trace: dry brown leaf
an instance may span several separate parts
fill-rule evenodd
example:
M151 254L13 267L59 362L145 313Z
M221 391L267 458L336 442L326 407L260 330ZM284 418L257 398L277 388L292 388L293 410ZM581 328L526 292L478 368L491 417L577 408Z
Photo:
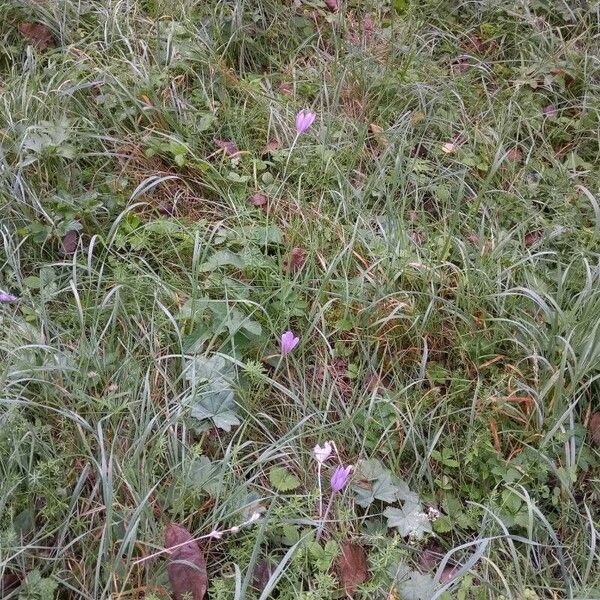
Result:
M284 263L284 270L288 273L295 273L299 271L305 263L307 254L303 248L299 247L294 247L289 255L286 259Z
M372 122L369 127L372 135L375 140L380 147L384 148L389 145L389 141L383 132L383 128Z
M588 425L588 430L590 437L592 445L596 446L600 446L600 412L596 412L591 415Z
M411 119L410 117L411 124L415 125L419 123L424 120L426 116L423 112L419 111L415 111L411 113Z
M236 156L239 152L239 150L235 143L231 141L223 140L219 139L215 139L214 141L217 147L222 150L230 157Z
M267 560L259 560L256 565L254 570L252 583L252 587L256 590L261 592L264 590L270 579L272 574L272 568Z
M360 585L368 579L368 568L366 556L364 549L357 544L348 541L344 541L341 547L341 553L337 561L337 568L338 576L346 594L352 596Z
M0 581L0 598L4 598L21 585L22 578L13 573L9 572L5 572Z
M410 156L414 158L426 158L428 154L428 151L426 146L420 143L417 143L411 150Z
M526 247L530 247L537 243L542 237L542 233L541 230L535 230L527 233L524 237L524 243Z
M187 529L174 523L167 525L165 533L165 547L179 546L171 552L168 567L168 575L175 600L181 600L185 597L191 600L203 600L208 586L208 580L205 560L202 552L190 533Z
M38 50L43 50L55 46L55 40L50 30L44 25L40 23L29 22L26 22L19 24L18 29L19 33Z
M258 207L262 207L266 205L267 203L267 199L265 195L258 193L254 193L250 198L250 202L253 206Z
M444 584L448 582L454 578L457 574L459 572L459 568L456 566L452 567L446 566L442 571L440 578L440 583Z
M276 140L273 140L268 142L261 152L262 155L267 154L268 154L281 148L282 145L280 141Z
M424 243L425 239L425 234L422 232L417 231L413 231L409 233L409 237L416 245L420 247Z
M61 253L68 256L74 254L77 248L79 236L78 232L75 230L69 230L63 238L61 246Z
M463 59L458 59L458 60L454 62L451 66L451 72L461 74L466 72L470 67L470 65L468 61Z
M278 87L278 91L283 94L289 96L293 95L293 89L291 84L287 82L282 82Z
M522 151L518 148L517 149L516 147L509 150L506 156L507 160L513 162L521 161L523 157Z

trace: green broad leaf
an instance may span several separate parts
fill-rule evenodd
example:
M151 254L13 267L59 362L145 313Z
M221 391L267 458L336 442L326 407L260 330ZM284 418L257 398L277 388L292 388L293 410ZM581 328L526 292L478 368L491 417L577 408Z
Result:
M221 475L221 470L220 465L212 462L205 456L201 456L199 459L195 460L191 467L187 481L189 485L212 496L216 496L222 488Z
M251 180L251 176L247 175L240 175L234 171L230 171L227 176L227 180L234 183L246 183Z
M223 266L231 266L242 269L248 266L247 262L241 255L228 250L221 250L216 252L204 263L199 268L199 272L208 272L213 271Z
M436 533L446 533L452 531L454 527L453 521L447 516L444 515L435 520L433 524L433 528Z
M234 233L239 236L244 240L249 240L262 245L267 244L283 244L283 235L281 229L275 225L261 226L256 226L243 226L235 229Z
M339 553L339 546L337 542L333 540L329 540L322 546L319 542L315 541L309 542L307 547L310 555L313 560L315 565L319 571L327 571L330 569L333 562Z
M229 432L232 427L240 424L237 414L238 408L233 387L236 376L235 368L231 363L221 356L198 356L188 362L184 375L191 385L190 395L187 400L192 407L191 416L201 421L210 420L217 427Z
M355 494L355 500L360 507L367 508L374 500L378 500L388 503L392 503L400 500L417 504L419 503L419 498L417 494L411 491L408 485L402 480L392 475L389 470L385 469L377 459L362 461L358 464L355 477L359 482L351 487Z
M300 486L300 482L298 478L283 467L274 467L270 472L269 477L271 485L278 491L283 492L287 492L296 489Z
M290 524L283 524L282 529L284 540L287 545L292 545L298 542L300 538L300 534L299 529L297 526Z
M191 382L220 380L233 381L236 375L234 365L221 356L209 356L202 355L195 357L189 361L186 367L185 374L186 379Z
M382 513L387 517L387 523L389 528L396 528L403 537L409 537L417 539L422 539L425 534L432 532L431 523L428 517L424 512L420 503L406 502L401 509L389 507Z
M387 471L378 459L370 459L368 460L363 460L359 461L356 468L355 477L362 480L373 481L382 476Z
M232 427L240 425L240 421L237 416L237 405L234 399L234 394L232 390L228 388L226 383L223 381L223 389L219 391L214 389L210 389L196 396L196 400L191 412L191 416L201 421L206 420L211 420L215 427L222 429L228 433Z
M407 579L403 581L397 582L397 586L403 600L430 600L433 596L437 588L437 584L432 576L427 574L422 574L416 571L412 571Z
M212 126L214 121L214 115L211 113L203 113L198 120L196 126L196 131L199 133L209 130Z

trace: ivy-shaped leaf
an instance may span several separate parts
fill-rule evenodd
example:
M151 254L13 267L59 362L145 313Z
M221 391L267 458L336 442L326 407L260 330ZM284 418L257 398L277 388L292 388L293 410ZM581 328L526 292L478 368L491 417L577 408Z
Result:
M430 600L433 596L436 590L437 586L432 576L427 574L422 574L416 571L412 571L408 579L397 584L403 600Z
M211 420L215 426L229 432L232 427L240 424L237 414L238 406L235 399L232 383L235 378L235 369L232 364L220 356L198 356L189 362L184 375L192 385L191 395L188 399L192 405L191 415L200 421Z
M418 503L419 499L418 495L410 490L409 486L402 480L392 475L389 470L384 468L378 460L374 459L373 460L361 461L358 466L355 477L356 484L352 486L352 490L355 492L356 496L355 500L360 507L367 508L374 500L380 500L387 503L391 503L401 500L414 503Z
M390 574L394 579L397 590L403 600L430 600L433 596L438 586L432 576L427 574L422 574L417 571L411 569L405 564L401 562L395 564L390 570Z
M222 488L220 464L211 462L209 458L205 456L200 456L192 465L187 480L188 484L199 490L207 493L212 496L216 496Z
M300 486L300 482L298 478L291 473L286 469L282 467L274 467L270 472L269 477L271 485L277 490L281 492L287 492L296 489Z
M407 501L401 509L389 507L383 513L387 518L387 524L389 528L396 527L403 537L411 537L416 539L420 539L427 533L432 533L431 523L427 514L423 512L421 504Z
M191 411L191 415L201 421L208 419L212 420L215 426L225 431L229 432L233 426L237 426L241 423L237 417L237 405L234 399L234 392L230 389L226 387L219 391L211 389L201 394L196 395L195 403Z

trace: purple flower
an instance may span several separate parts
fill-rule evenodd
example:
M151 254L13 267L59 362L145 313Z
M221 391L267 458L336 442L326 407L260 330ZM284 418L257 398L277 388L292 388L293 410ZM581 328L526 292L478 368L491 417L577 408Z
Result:
M15 296L11 294L3 292L0 291L0 302L6 303L7 302L12 302L17 300L19 299Z
M288 354L297 346L299 342L299 338L294 335L293 331L289 330L282 334L281 339L281 354L284 356Z
M338 466L333 474L331 478L331 486L334 493L341 491L345 487L348 482L353 467L350 465L346 467Z
M296 126L297 134L299 135L307 131L316 119L316 113L303 109L297 113L296 118Z

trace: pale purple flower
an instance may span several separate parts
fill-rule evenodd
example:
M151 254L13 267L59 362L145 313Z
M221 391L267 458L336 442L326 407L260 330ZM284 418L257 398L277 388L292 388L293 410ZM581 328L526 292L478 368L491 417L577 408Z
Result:
M345 487L348 482L353 467L350 465L346 467L338 466L333 474L331 478L331 486L334 493L341 491Z
M282 334L281 339L281 354L284 356L288 354L298 345L299 341L299 337L296 337L293 331L289 330Z
M0 302L6 303L9 302L13 302L19 299L15 296L11 294L0 291Z
M317 444L313 449L313 454L315 458L319 464L323 464L329 457L332 453L333 447L331 442L328 441L324 443L323 447L321 447Z
M297 134L299 135L307 131L316 119L316 113L303 109L297 113L296 118L296 126Z

